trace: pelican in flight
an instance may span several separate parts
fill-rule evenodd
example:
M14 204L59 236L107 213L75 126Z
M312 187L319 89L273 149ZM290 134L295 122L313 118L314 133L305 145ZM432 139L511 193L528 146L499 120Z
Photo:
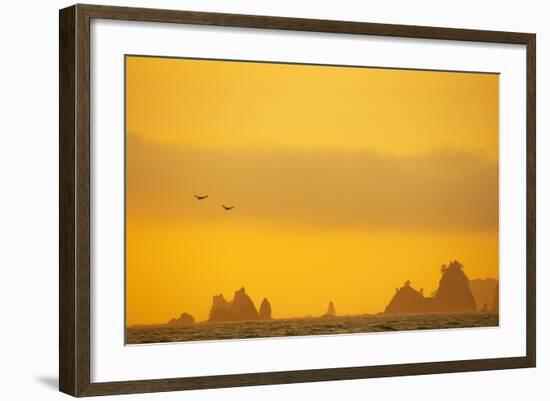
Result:
M208 195L198 196L200 195L194 195L194 197L198 200L202 200L208 198Z
M225 208L223 209L227 211L232 209L235 207L233 206L228 206L222 205L223 208Z

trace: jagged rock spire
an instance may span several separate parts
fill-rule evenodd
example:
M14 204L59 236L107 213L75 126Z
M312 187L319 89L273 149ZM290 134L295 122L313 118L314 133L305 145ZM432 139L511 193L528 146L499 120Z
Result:
M270 320L272 319L271 314L272 313L271 306L267 298L264 298L261 303L259 311L259 318L263 320Z

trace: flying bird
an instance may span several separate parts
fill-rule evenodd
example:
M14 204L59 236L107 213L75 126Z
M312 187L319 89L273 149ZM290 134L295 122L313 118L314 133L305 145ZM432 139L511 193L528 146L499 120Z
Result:
M222 205L223 208L225 208L223 209L227 211L232 209L235 207L233 206L228 206Z
M202 200L208 198L208 195L198 196L200 195L194 195L194 197L198 200Z

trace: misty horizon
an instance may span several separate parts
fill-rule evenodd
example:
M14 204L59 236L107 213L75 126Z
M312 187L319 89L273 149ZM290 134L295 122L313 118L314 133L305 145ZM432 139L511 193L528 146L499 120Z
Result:
M235 318L243 307L249 317L266 316L278 317L331 315L327 304L333 301L337 316L384 312L399 287L408 279L413 284L398 296L426 312L443 307L445 297L433 302L425 299L440 284L440 263L456 256L464 266L469 278L499 278L499 75L276 64L128 56L126 60L125 180L126 316L128 325L162 322L181 318L181 323L208 320L213 295L230 295L244 285L252 293L255 313L244 298L232 305L230 300L217 300L224 307L213 315L219 320ZM373 319L350 320L350 330L382 330ZM464 325L492 325L499 319L478 315L458 320ZM317 332L346 330L324 319L308 329ZM285 334L285 325L264 320L258 332L271 324L274 331ZM397 328L438 325L436 321L397 324ZM471 310L473 302L462 286L463 303ZM441 326L453 326L454 318L440 320ZM204 338L209 333L187 332ZM231 335L257 335L237 331ZM294 326L288 333L303 330Z

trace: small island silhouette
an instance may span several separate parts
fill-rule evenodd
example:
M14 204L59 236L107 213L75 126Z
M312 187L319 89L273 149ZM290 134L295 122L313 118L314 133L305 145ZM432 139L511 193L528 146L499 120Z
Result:
M300 318L277 319L272 317L272 305L266 297L262 299L259 311L243 286L236 291L231 301L227 301L222 294L214 295L207 320L196 322L192 315L185 312L163 324L149 325L135 325L127 327L126 343L131 344L158 342L284 336L353 333L467 327L485 327L498 325L499 299L498 281L494 278L469 280L460 261L454 260L440 267L441 276L438 287L430 296L425 296L423 288L416 290L408 279L401 288L396 288L384 311L377 314L367 314L338 316L333 301L329 301L326 313L317 317L307 316Z
M271 306L266 297L262 304L264 309L262 314L258 313L252 299L246 294L244 286L242 288L235 292L233 300L229 302L225 300L223 294L214 295L208 321L212 322L235 321L244 321L265 319L268 314L267 320L271 318Z
M486 303L486 291L492 291L493 300L490 310L495 312L498 308L498 285L495 280L490 279L487 283L479 284L480 280L475 280L474 286L464 272L464 268L462 264L455 260L446 265L441 265L441 277L438 288L431 297L425 297L422 289L417 291L411 285L408 279L401 288L396 288L396 292L385 309L384 314L432 313L456 313L481 311ZM472 286L476 288L476 292L479 299L477 303L472 290ZM492 287L492 290L487 289Z

